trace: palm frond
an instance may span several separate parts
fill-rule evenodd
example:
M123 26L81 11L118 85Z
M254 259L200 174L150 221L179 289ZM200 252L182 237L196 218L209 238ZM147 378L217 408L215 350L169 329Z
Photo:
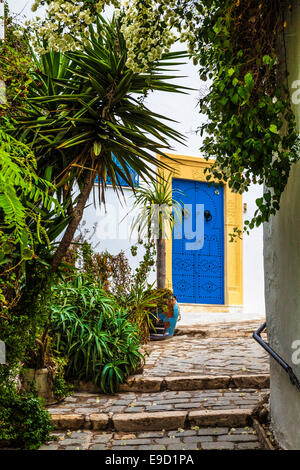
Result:
M55 171L53 177L57 182L68 175L69 182L80 181L81 173L78 164L92 169L91 178L97 174L103 197L107 176L116 190L122 190L118 181L125 180L130 187L135 186L127 169L128 165L143 179L154 179L156 175L155 167L167 166L152 155L160 154L167 157L166 152L171 150L170 141L184 143L184 138L168 124L175 122L147 108L143 101L149 91L162 91L170 93L185 93L190 89L172 83L174 79L178 78L171 68L187 57L186 52L173 52L164 54L162 58L149 73L137 74L126 68L127 52L126 43L120 31L119 19L108 23L100 16L95 19L96 26L91 26L89 42L83 46L83 50L63 54L51 51L39 58L35 57L36 68L29 89L29 98L18 123L20 131L33 141L41 172L45 171L50 162ZM95 146L101 145L101 152L96 156L94 150ZM113 155L118 161L118 165L113 164Z

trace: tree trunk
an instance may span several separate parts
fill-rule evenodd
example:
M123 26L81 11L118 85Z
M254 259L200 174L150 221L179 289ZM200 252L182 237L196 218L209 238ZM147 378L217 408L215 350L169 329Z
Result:
M66 230L60 243L54 255L51 268L55 272L66 255L69 248L72 242L74 236L79 224L81 221L85 207L89 197L93 183L93 178L89 171L87 172L84 180L84 186L78 199L77 205L73 211L72 219Z
M166 281L166 251L165 240L162 238L158 238L157 241L157 288L160 289L165 289Z

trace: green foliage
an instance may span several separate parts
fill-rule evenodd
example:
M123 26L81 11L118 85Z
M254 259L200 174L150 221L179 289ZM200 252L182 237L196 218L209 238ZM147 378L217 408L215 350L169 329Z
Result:
M281 195L286 186L292 164L299 159L295 121L288 90L285 84L286 71L276 47L278 39L284 28L283 13L284 9L290 2L283 0L276 2L259 2L252 0L248 3L232 0L204 0L198 3L202 5L204 14L198 37L199 51L200 77L205 80L209 77L212 81L209 93L199 101L201 110L209 118L202 127L200 132L206 136L201 151L208 157L217 158L211 172L217 180L228 181L230 188L235 192L248 191L249 186L253 183L265 184L267 189L263 197L257 200L257 209L252 220L245 223L245 231L266 221L279 209ZM211 180L212 175L208 175L206 179Z
M152 72L141 74L132 72L126 65L127 51L125 41L120 31L120 21L115 19L110 24L98 15L95 19L96 27L90 26L90 37L84 41L82 50L63 54L53 51L35 59L36 68L32 75L33 80L29 88L28 105L21 110L25 117L20 116L19 125L29 139L33 140L41 171L51 165L54 178L68 180L71 186L76 178L90 169L91 183L98 174L100 193L104 197L105 178L110 177L113 187L123 191L119 183L119 177L123 178L129 185L133 186L128 165L143 178L153 178L153 169L149 164L157 164L157 158L152 154L161 153L169 147L167 140L172 139L181 142L182 136L164 123L171 120L148 109L144 103L144 97L149 91L156 90L175 93L183 92L183 88L169 82L177 75L166 75L164 71L176 64L176 59L184 56L183 52L166 53L161 62L158 62ZM120 166L111 158L113 152Z
M26 40L23 36L17 34L21 31L21 27L10 14L6 5L6 37L5 41L0 40L0 67L1 73L0 78L4 83L6 88L5 95L6 99L4 103L0 103L0 121L5 123L5 118L12 117L18 113L18 109L23 103L27 96L28 88L31 78L29 73L31 66L30 52Z
M132 279L132 274L128 259L125 255L124 250L116 255L112 255L108 251L100 252L96 252L92 244L87 240L88 230L84 234L82 233L73 240L72 246L69 250L65 259L67 263L74 267L78 267L79 269L91 283L101 284L102 288L112 293L117 297L129 290ZM70 275L74 275L74 270Z
M128 312L118 306L117 301L99 286L92 285L83 275L79 275L72 281L64 282L54 289L50 307L52 317L51 333L54 339L54 348L68 360L66 367L66 377L70 380L79 380L92 381L101 387L103 393L114 393L120 384L132 373L139 368L143 357L139 351L140 338L137 327L128 321Z
M52 388L54 396L58 401L66 397L71 395L73 392L73 386L65 380L65 368L67 364L68 360L65 358L56 357L52 359L55 365L53 373L53 379Z
M165 268L166 251L165 246L165 240L172 238L172 231L174 224L182 219L182 202L180 198L185 195L179 190L172 189L172 172L166 179L160 170L156 181L152 181L145 187L140 186L135 192L134 196L135 198L133 209L139 209L138 215L133 222L132 226L132 230L137 229L140 238L146 236L147 241L145 245L146 250L144 258L144 263L139 268L140 273L145 282L148 274L147 270L149 267L155 252L156 254L157 287L165 288L165 279L166 275ZM156 252L154 249L156 239Z
M57 213L62 213L62 209L51 193L55 192L55 188L50 182L37 176L36 172L37 164L34 156L30 148L0 130L0 164L1 168L0 177L0 229L7 237L8 241L20 246L21 250L21 255L24 260L32 259L34 253L35 235L38 243L49 243L49 239L45 230L42 224L43 220L40 210L43 208L50 212L53 205ZM5 264L5 249L0 252L0 263ZM34 221L36 230L34 234L32 231L32 221Z
M34 261L26 262L26 273L22 275L20 282L21 286L17 293L18 297L16 301L13 305L3 306L0 311L0 339L5 342L7 350L7 365L12 368L21 361L24 362L28 361L27 355L36 348L36 339L43 331L48 319L48 314L46 307L48 299L51 294L51 279L47 271L43 265L39 265L39 269L31 269ZM18 299L22 294L21 301ZM8 290L5 288L4 293ZM24 290L26 285L26 293Z
M14 384L9 382L4 385L0 383L0 440L7 441L8 445L19 448L31 450L37 449L46 441L50 438L50 433L52 430L51 419L49 414L43 407L39 399L30 393L18 393Z
M139 335L142 343L146 342L149 338L149 328L151 324L149 312L156 306L157 296L152 293L147 281L150 272L155 264L155 244L151 241L143 243L141 240L135 245L131 247L132 256L136 256L139 247L143 246L145 251L142 260L133 274L125 253L121 251L118 255L112 255L106 251L102 253L98 253L86 239L89 239L88 230L78 236L69 251L66 260L73 267L72 271L66 272L65 279L74 282L75 266L76 265L84 278L85 282L97 288L100 284L108 297L115 299L117 304L123 309L128 311L128 320L138 327ZM85 239L83 243L80 242Z
M144 254L142 259L139 265L136 269L132 279L132 285L138 289L139 289L139 286L143 286L147 284L148 276L155 265L155 257L156 255L155 244L153 240L147 240L144 242L140 239L137 244L131 247L131 252L132 256L136 256L138 252L139 247L143 246L144 250Z
M8 350L8 361L11 366L17 361L23 359L27 349L34 339L45 320L44 299L49 290L47 286L51 277L45 266L47 255L49 259L51 241L45 226L53 223L54 217L63 218L64 214L62 209L54 197L55 187L48 180L38 177L36 170L37 165L36 160L30 148L6 133L0 129L0 164L1 168L0 177L0 338L6 342Z
M165 238L173 227L176 219L181 221L182 215L182 202L180 198L184 197L183 192L177 189L172 189L172 173L165 179L163 173L159 172L156 181L152 181L145 186L139 186L134 193L134 203L133 210L138 209L140 210L132 225L132 230L137 229L140 236L146 235L147 238L152 239L154 235Z
M130 291L126 294L119 297L119 301L122 307L127 308L130 322L137 326L139 332L139 336L142 343L146 343L150 337L150 329L152 328L151 313L156 307L160 294L153 291L151 287L142 282L134 282L131 286Z
M169 305L173 302L174 298L174 296L173 292L169 289L156 289L152 291L152 294L155 298L154 310L157 312L161 312L164 313L168 311L168 309Z

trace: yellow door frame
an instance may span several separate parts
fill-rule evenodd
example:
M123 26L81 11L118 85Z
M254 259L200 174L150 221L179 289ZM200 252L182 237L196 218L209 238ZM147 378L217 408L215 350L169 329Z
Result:
M230 243L230 235L235 227L242 230L243 226L242 196L231 191L227 184L224 184L224 212L225 264L225 306L235 306L243 304L243 241L240 239ZM206 182L205 168L212 166L213 162L200 158L181 155L166 154L176 161L171 161L165 157L157 155L158 159L173 170L163 168L162 172L165 178L168 178L171 172L170 186L172 183L172 179L176 178ZM166 287L172 290L172 236L166 242ZM208 304L207 307L213 307Z

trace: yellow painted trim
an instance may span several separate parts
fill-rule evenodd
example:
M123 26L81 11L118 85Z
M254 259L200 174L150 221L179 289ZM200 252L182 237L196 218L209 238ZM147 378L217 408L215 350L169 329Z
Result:
M243 243L241 239L234 242L230 242L230 233L232 233L234 226L242 230L243 226L242 196L239 194L232 193L227 184L224 184L224 214L225 262L225 306L243 305ZM166 179L172 172L172 178L179 178L183 179L207 182L205 173L204 172L205 168L212 166L213 162L202 158L171 154L167 155L177 161L172 161L158 154L157 158L173 169L172 170L164 169L161 171ZM171 238L166 241L166 287L172 289L172 240ZM172 184L172 179L169 183Z

